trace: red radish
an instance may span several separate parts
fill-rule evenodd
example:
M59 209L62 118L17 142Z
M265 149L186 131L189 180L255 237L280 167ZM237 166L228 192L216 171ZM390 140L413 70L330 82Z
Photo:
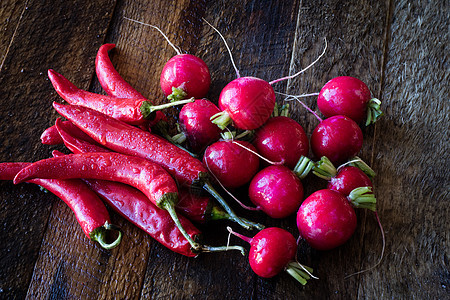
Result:
M260 128L256 131L253 143L259 154L272 161L284 161L284 164L291 169L293 169L301 156L307 156L309 149L309 143L308 138L302 126L292 119L284 116L272 117Z
M189 54L183 54L179 53L170 59L163 68L160 79L160 84L163 91L170 100L179 100L170 95L173 93L173 89L180 89L184 93L182 98L189 98L193 97L197 99L206 96L210 86L211 78L209 70L205 62L196 56Z
M253 130L263 125L268 120L274 109L275 103L275 93L272 87L267 81L254 77L240 77L230 82L222 91L219 97L219 108L223 111L212 117L212 122L216 124L223 129L233 122L236 128L246 130Z
M188 98L203 98L208 92L211 81L211 77L210 72L206 64L202 59L190 54L182 54L180 50L172 44L172 43L168 38L158 27L125 17L128 20L142 25L152 27L160 32L172 48L176 51L177 55L171 58L164 66L160 77L160 85L167 98L172 101L175 101Z
M217 126L210 122L210 117L219 112L220 112L219 108L209 100L205 99L201 99L184 105L179 114L179 123L182 131L181 136L186 138L189 145L195 153L202 152L210 143L217 141L220 137L221 130ZM177 135L172 139L177 140Z
M315 192L308 197L302 204L299 209L297 215L297 226L300 232L300 236L308 242L312 248L319 250L329 250L341 245L347 241L353 234L356 228L357 221L355 212L346 197L335 191L324 189Z
M336 191L348 198L348 199L354 207L361 208L366 208L376 212L376 199L372 191L373 185L371 180L359 167L353 166L344 166L347 164L357 162L357 165L364 165L367 170L370 169L370 173L374 174L373 170L361 160L357 160L351 161L341 166L337 170L327 157L322 157L321 160L315 163L312 172L317 176L328 181L328 189Z
M375 98L372 98L370 90L364 82L356 78L348 76L341 76L332 79L326 83L320 92L317 100L317 104L319 109L325 117L329 117L337 115L345 115L359 124L366 119L366 125L373 123L382 115L380 108L381 101Z
M370 179L365 173L358 168L353 166L347 166L338 170L338 172L335 176L330 179L327 188L338 192L346 196L350 195L353 190L360 187L373 187L372 181Z
M363 141L363 135L359 126L351 119L345 116L338 115L340 116L334 116L324 120L315 128L311 136L311 144L312 150L316 157L321 157L325 156L328 157L331 162L336 163L340 163L356 155L361 149Z
M223 186L229 188L236 188L248 183L258 170L259 166L259 158L253 153L247 150L248 148L256 153L256 150L250 143L243 141L223 140L225 141L219 141L209 146L205 151L203 162ZM244 148L236 144L244 146Z
M272 218L284 218L296 212L302 202L304 194L302 183L295 173L285 166L279 165L274 166L270 166L257 173L252 180L249 187L249 196L251 201L259 208Z
M236 72L237 78L229 83L222 91L219 97L219 108L223 111L212 117L212 122L218 125L221 129L225 129L229 124L233 123L236 128L246 130L252 130L260 127L266 122L274 110L275 102L275 94L272 85L280 81L294 78L308 69L324 55L326 48L326 39L324 52L309 66L293 75L277 79L270 82L254 77L240 77L239 71L235 64L230 50L225 39L217 29L205 20L204 21L217 32L224 42L229 53L232 64Z
M287 231L283 229L275 227L271 227L262 230L252 238L250 238L234 232L229 227L228 229L231 233L249 243L251 246L249 254L249 262L252 269L258 276L265 278L271 278L278 274L284 270L286 271L303 285L305 284L310 277L312 269L302 265L293 260L297 251L297 242L293 235Z

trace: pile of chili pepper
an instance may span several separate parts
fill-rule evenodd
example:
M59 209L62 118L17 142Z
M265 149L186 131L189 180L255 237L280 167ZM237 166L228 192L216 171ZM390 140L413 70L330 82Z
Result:
M55 110L67 120L57 119L55 125L45 130L41 136L41 142L48 145L63 144L73 153L66 154L53 150L53 157L32 163L0 163L1 180L12 180L15 184L26 182L38 184L59 197L71 208L86 235L108 250L120 244L122 232L118 227L111 224L104 202L125 218L146 232L159 242L173 251L189 257L194 257L203 252L238 250L244 253L244 249L239 246L214 247L202 244L199 240L201 233L191 222L203 223L212 220L226 219L237 223L247 229L261 229L265 226L237 216L210 183L209 174L202 162L180 147L151 132L153 128L163 133L167 130L167 118L160 109L175 105L171 103L166 105L154 106L122 78L114 68L107 53L115 45L107 43L99 49L96 60L97 77L108 96L82 91L62 75L52 70L48 70L48 75L56 91L69 105L53 103ZM191 191L204 189L216 198L217 202L209 197ZM195 100L187 99L174 104L185 104Z

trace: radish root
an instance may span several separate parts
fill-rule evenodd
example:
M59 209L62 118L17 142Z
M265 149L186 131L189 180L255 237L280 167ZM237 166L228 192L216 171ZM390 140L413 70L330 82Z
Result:
M146 23L133 19L126 17L124 17L124 19L146 26L151 27L157 30L166 40L170 46L174 49L177 54L178 55L182 54L180 49L173 44L169 39L164 32L156 26Z
M227 188L225 188L218 178L216 176L211 170L208 164L208 160L206 158L205 160L206 166L209 172L214 178L225 192L243 208L252 211L261 210L261 208L259 206L255 207L251 207L247 206L244 204L239 200L230 192L229 192Z
M217 32L224 42L230 57L230 59L232 63L234 69L236 73L237 78L240 78L240 74L238 69L235 64L232 54L232 53L225 39L221 33L220 33L218 29L217 29L205 19L203 18L202 18L209 26Z
M321 57L325 54L327 47L327 42L326 38L324 38L325 44L324 50L323 51L319 56L318 58L305 68L293 75L288 76L277 79L270 82L268 83L271 85L275 84L275 83L289 79L292 79L299 75L307 70L320 60Z
M369 268L351 274L344 277L344 279L348 279L348 278L353 276L359 274L372 270L378 266L381 262L384 256L385 246L386 245L385 236L384 230L381 223L377 212L374 212L382 235L382 249L380 257L377 263Z

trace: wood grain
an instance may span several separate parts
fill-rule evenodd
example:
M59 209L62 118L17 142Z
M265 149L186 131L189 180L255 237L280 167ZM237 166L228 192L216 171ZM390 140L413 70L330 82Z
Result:
M51 107L52 88L46 78L47 68L54 68L64 73L70 69L78 72L79 76L75 83L81 86L89 82L93 68L91 63L90 73L83 70L88 61L92 62L97 48L102 42L99 36L104 35L108 20L104 7L112 7L112 1L101 1L95 2L81 1L70 3L63 1L28 1L24 4L16 3L8 26L15 27L6 55L3 59L0 74L0 92L2 96L0 116L1 121L0 130L2 138L0 157L1 161L33 161L50 156L49 147L41 145L39 138L41 132L53 122L56 115ZM54 197L41 192L31 184L13 188L11 183L1 183L1 218L3 227L1 232L0 269L1 297L22 298L26 295L29 283L43 238ZM90 26L95 20L100 26ZM79 226L73 221L72 226Z
M166 101L159 86L159 76L164 63L176 53L156 30L123 19L127 17L158 26L185 53L191 53L205 60L212 72L212 84L208 98L216 102L222 88L236 77L223 41L201 18L206 19L221 31L232 49L234 58L242 76L257 76L269 81L299 71L313 61L323 50L325 36L328 43L327 53L317 64L297 78L274 85L275 90L295 95L319 91L326 81L338 75L353 75L367 83L374 96L381 98L385 115L376 125L364 129L364 146L360 156L372 165L378 174L375 183L379 214L386 232L387 243L384 260L376 269L345 279L347 275L375 264L381 252L381 236L373 214L358 210L358 229L348 243L332 251L320 252L301 242L297 259L312 268L320 280L311 280L303 287L285 273L270 279L259 278L250 269L247 258L235 252L204 254L194 259L172 253L112 211L112 221L123 229L125 236L120 246L112 251L103 250L85 236L68 208L52 195L41 192L38 187L28 184L17 186L7 182L0 183L0 218L2 226L0 236L0 298L11 299L96 299L300 299L447 299L450 285L448 205L449 183L448 126L449 122L448 89L448 19L445 1L361 1L357 2L297 0L291 1L195 1L181 0L159 1L130 0L70 1L5 0L0 3L0 161L33 161L48 157L57 146L40 145L39 136L57 118L50 102L59 99L47 79L46 72L49 67L63 74L81 88L103 93L94 75L94 59L99 46L108 41L118 45L110 54L113 63L121 75L145 96L158 103ZM200 227L204 233L203 242L217 246L227 244L227 225L248 236L254 235L227 221ZM258 213L247 212L232 204L239 214L270 226L279 226L298 236L294 216L283 220L273 220ZM292 115L310 134L318 121L295 102L291 102ZM325 186L325 182L309 176L304 182L307 195ZM245 187L234 192L247 202ZM315 98L304 98L305 103L316 109ZM230 244L248 245L234 237ZM175 108L167 114L175 121Z
M384 110L386 114L376 128L376 142L374 146L374 167L378 172L375 183L381 219L385 228L387 239L385 261L376 270L362 277L359 293L360 298L373 299L374 297L412 299L446 299L449 295L450 271L449 259L450 243L448 218L450 214L448 203L450 187L450 158L448 149L449 137L449 117L450 109L448 103L449 88L448 57L448 8L443 1L433 2L419 2L399 1L393 4L385 78L382 96ZM376 263L379 246L379 231L374 221L368 219L367 229L363 255L364 268Z

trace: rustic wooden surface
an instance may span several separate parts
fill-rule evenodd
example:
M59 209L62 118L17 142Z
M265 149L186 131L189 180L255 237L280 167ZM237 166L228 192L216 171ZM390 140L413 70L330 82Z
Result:
M50 102L59 100L46 76L47 69L52 68L66 76L81 88L102 92L95 78L94 59L99 46L106 42L116 43L117 47L111 54L112 61L121 75L146 96L158 102L164 101L159 85L159 73L163 65L175 53L156 31L125 20L125 16L159 26L182 51L201 56L211 69L213 80L209 98L216 101L222 87L236 77L222 41L201 19L206 19L217 27L229 42L241 74L271 80L294 73L314 60L322 52L325 36L328 42L327 54L312 68L296 79L276 84L276 91L294 94L317 92L326 81L338 75L356 76L368 84L374 95L382 99L385 115L375 126L364 129L365 142L361 155L378 173L375 182L379 213L386 235L385 259L375 270L343 279L346 275L371 266L377 261L382 248L380 233L373 214L359 211L357 230L349 242L337 249L325 252L315 251L302 244L299 251L299 260L312 267L319 280L312 280L303 288L285 273L268 280L253 275L246 259L235 253L207 254L191 259L172 253L111 211L113 221L123 228L125 235L120 247L106 252L85 237L68 208L53 195L41 192L38 187L27 184L16 186L9 182L0 182L0 299L142 299L300 299L448 299L450 282L449 265L449 171L448 139L449 119L448 2L444 1L256 1L164 1L124 0L74 1L2 0L0 6L0 161L34 161L48 157L53 149L63 149L58 146L43 146L38 137L57 118ZM239 212L269 226L280 226L298 236L294 217L276 221L256 214ZM204 228L207 241L218 244L226 244L225 222ZM293 116L310 133L318 122L300 106L293 103ZM310 178L305 183L309 194L324 184ZM307 98L306 103L315 109L315 99Z

